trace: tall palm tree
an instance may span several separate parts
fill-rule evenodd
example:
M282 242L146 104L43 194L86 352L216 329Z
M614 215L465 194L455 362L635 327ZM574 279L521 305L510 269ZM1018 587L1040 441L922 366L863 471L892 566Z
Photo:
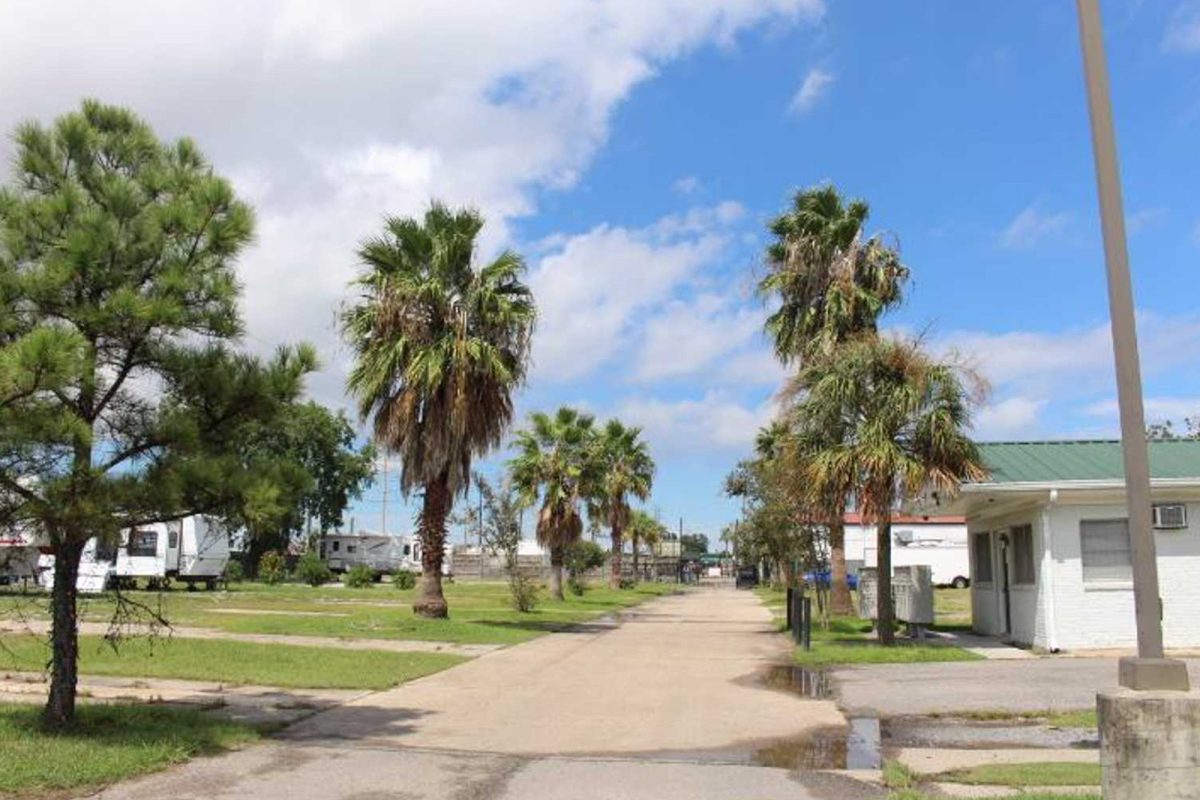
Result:
M786 365L826 355L851 338L876 331L879 315L901 301L908 270L895 250L879 234L865 239L863 229L870 207L861 200L844 201L835 187L828 185L797 191L791 208L773 220L769 228L774 237L766 251L766 272L759 284L760 293L777 301L779 307L767 317L766 330L773 339L777 357ZM847 496L834 494L821 497L829 537L832 586L830 603L835 614L853 613L846 578L844 539L844 514Z
M347 384L363 419L371 419L375 441L387 452L400 456L400 486L405 495L418 488L423 496L417 531L422 545L422 586L413 607L416 615L445 618L448 609L440 583L447 517L455 495L469 486L471 460L497 446L513 415L512 392L525 378L536 308L529 288L521 281L525 266L521 256L507 250L488 263L475 267L476 241L485 220L475 211L433 203L421 219L387 217L383 234L365 241L357 253L365 268L352 285L358 296L342 315L343 332L356 357Z
M589 502L589 517L594 513L608 522L611 534L610 587L619 588L622 575L622 554L624 531L629 524L631 515L629 502L632 497L644 501L648 498L652 487L655 465L646 442L641 438L641 428L625 425L618 420L608 420L596 440L597 478L594 495Z
M806 389L802 399L792 408L793 419L802 439L806 432L816 432L803 464L804 477L817 485L860 486L863 521L875 525L877 532L878 572L877 622L880 640L887 645L895 641L891 585L891 516L899 500L930 490L953 495L962 481L979 479L986 474L976 447L967 434L972 400L981 398L984 386L974 375L951 363L936 360L925 354L917 343L868 336L841 346L834 356L813 360L796 379Z
M552 416L538 411L530 415L529 427L517 432L515 446L518 453L508 462L513 481L525 504L531 507L541 499L536 531L539 543L550 551L551 567L550 594L557 600L563 600L562 573L566 549L581 538L583 527L581 504L594 490L596 471L594 418L568 407L562 407Z
M653 547L660 543L666 533L666 527L643 509L632 510L629 519L627 529L630 535L632 547L633 567L635 578L640 577L640 567L639 560L640 548L643 544L649 547L653 553Z

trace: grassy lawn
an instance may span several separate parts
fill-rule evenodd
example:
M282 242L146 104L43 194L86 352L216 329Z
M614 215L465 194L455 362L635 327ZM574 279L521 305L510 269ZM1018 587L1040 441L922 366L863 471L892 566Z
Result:
M984 711L966 711L934 716L943 716L984 721L1037 721L1053 727L1068 728L1094 729L1098 727L1097 711L1093 708L1060 711L1016 712L1006 710Z
M980 656L955 646L937 643L920 643L905 639L897 639L895 646L885 647L877 643L869 621L855 618L833 618L828 630L814 628L812 632L812 649L807 651L797 646L795 653L796 662L804 666L817 667L856 664L881 664L979 660Z
M971 624L971 608L970 589L939 588L935 590L934 596L935 604L935 626L942 628L954 628L969 629Z
M161 603L164 615L175 625L205 627L233 632L338 637L354 637L494 644L516 643L678 590L672 584L643 584L632 590L612 590L605 587L592 587L581 597L570 595L562 602L550 601L543 590L536 611L522 615L509 607L508 589L504 583L449 583L444 587L450 609L450 620L417 619L410 610L415 590L402 591L387 583L357 590L338 586L312 587L290 584L274 586L244 582L222 592L136 592L136 598L156 607ZM0 615L45 618L45 601L11 594L0 598ZM111 598L89 598L80 615L89 621L108 621L112 611Z
M80 673L95 675L185 679L296 688L386 689L412 679L454 666L467 659L442 653L398 653L178 638L153 640L139 636L123 642L116 652L99 637L83 636L80 643ZM29 635L5 637L0 654L0 669L39 671L47 664L49 650L44 637Z
M996 785L1014 787L1099 786L1101 782L1101 767L1097 764L1058 762L1023 764L992 764L946 773L937 778L942 781L976 785Z
M38 725L40 706L0 704L0 796L20 798L45 797L48 793L97 788L133 776L155 771L200 755L211 754L258 739L259 734L251 727L215 718L200 711L163 706L85 705L78 708L79 727L71 732L54 734L41 731Z

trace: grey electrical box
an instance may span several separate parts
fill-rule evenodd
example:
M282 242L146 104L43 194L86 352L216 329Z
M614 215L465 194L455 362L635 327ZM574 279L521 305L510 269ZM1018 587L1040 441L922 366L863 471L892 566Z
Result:
M896 617L900 621L915 625L931 625L934 621L934 590L932 580L932 568L927 564L895 567L892 586Z

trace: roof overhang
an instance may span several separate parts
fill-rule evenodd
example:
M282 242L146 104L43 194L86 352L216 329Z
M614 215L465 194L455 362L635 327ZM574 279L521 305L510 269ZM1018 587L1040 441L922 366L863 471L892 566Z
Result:
M1097 480L988 483L963 484L958 495L952 498L926 498L913 508L921 514L958 514L971 517L1002 507L1008 509L1045 503L1124 503L1125 485L1123 480ZM1200 500L1200 478L1152 479L1151 489L1153 500Z

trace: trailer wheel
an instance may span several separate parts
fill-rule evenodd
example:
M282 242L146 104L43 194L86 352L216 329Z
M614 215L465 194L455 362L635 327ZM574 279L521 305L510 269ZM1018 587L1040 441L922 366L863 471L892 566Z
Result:
M969 580L962 576L956 576L952 582L952 587L956 589L966 589L969 585Z
M209 578L205 580L205 587L206 591L212 591L216 590L217 586L217 582L216 578Z

